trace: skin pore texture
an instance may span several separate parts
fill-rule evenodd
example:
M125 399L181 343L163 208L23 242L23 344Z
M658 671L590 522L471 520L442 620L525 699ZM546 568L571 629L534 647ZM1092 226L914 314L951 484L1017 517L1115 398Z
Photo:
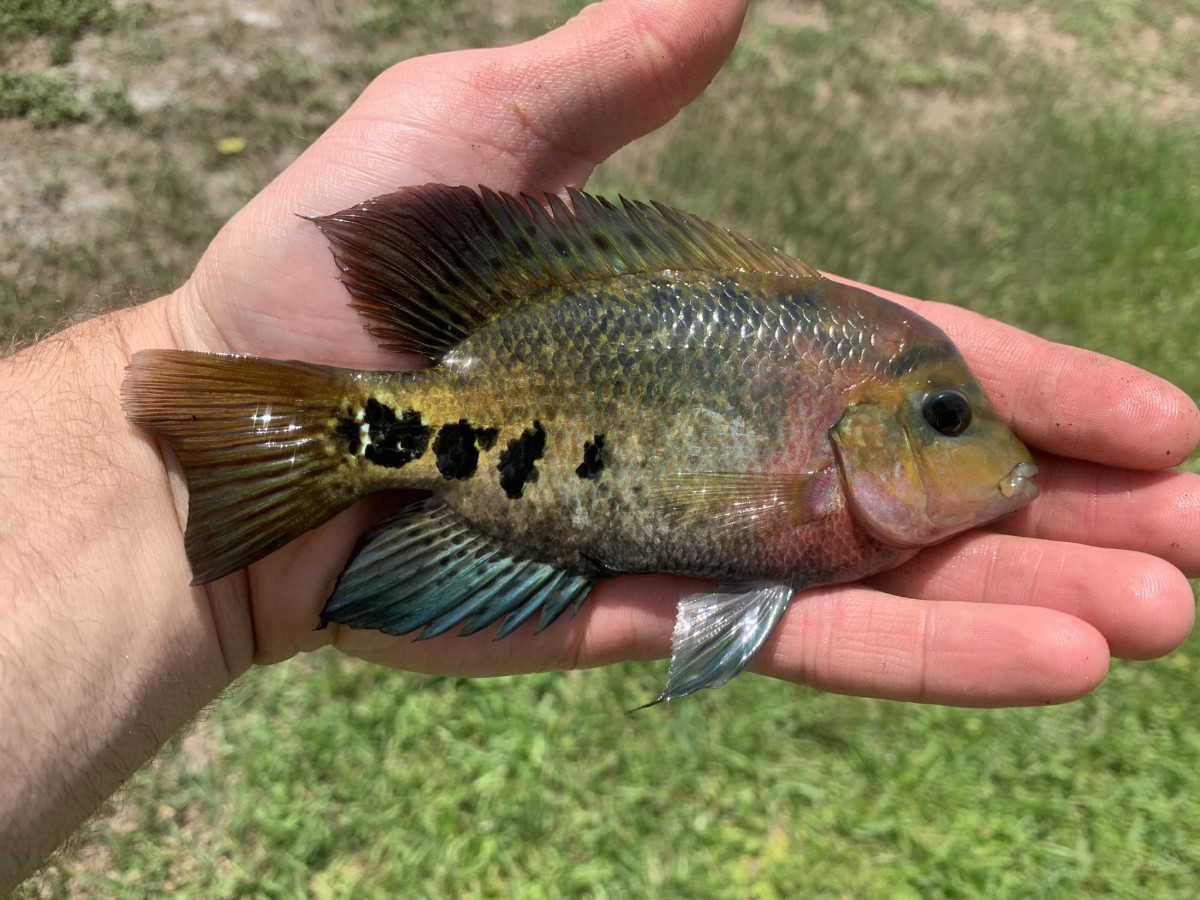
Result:
M118 401L123 368L137 349L164 348L236 352L362 368L399 368L395 357L377 347L349 307L324 237L299 215L326 214L403 185L436 181L535 194L584 183L595 165L624 144L665 122L708 85L733 46L745 11L740 0L611 0L533 42L499 50L464 51L405 61L381 75L333 127L220 231L188 282L169 296L75 326L0 362L0 522L0 749L7 777L0 781L0 891L18 882L182 726L252 664L276 662L327 643L366 659L417 671L471 676L579 667L668 655L676 600L697 584L658 575L602 582L575 619L565 618L535 639L528 627L497 644L486 634L421 642L335 627L314 632L320 608L358 535L383 512L382 500L367 500L253 566L205 587L193 587L181 536L187 501L178 466L153 440L128 426ZM1187 458L1200 436L1200 415L1188 397L1155 376L1094 353L1054 344L958 308L884 293L937 323L958 345L1004 419L1035 453L1041 498L991 529L963 534L866 583L811 591L793 605L751 670L830 691L949 704L988 706L1055 703L1081 696L1103 681L1110 656L1147 659L1174 649L1191 628L1194 600L1185 576L1200 574L1200 477L1166 469Z

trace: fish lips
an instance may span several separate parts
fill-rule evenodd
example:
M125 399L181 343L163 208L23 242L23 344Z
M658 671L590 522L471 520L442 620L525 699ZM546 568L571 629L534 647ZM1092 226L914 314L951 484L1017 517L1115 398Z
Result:
M1038 497L1040 493L1039 488L1032 480L1039 472L1037 464L1028 461L1017 464L1009 474L999 482L998 489L1004 497L1018 501L1024 504L1032 501Z

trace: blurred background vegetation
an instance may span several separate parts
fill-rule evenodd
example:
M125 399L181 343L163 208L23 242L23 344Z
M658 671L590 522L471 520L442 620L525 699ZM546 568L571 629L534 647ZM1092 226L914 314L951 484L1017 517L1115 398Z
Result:
M666 664L485 681L439 679L386 671L322 652L250 674L152 764L22 892L34 896L453 896L1194 896L1200 873L1200 729L1196 723L1196 637L1168 659L1114 664L1111 678L1089 698L1057 709L986 711L946 709L833 696L746 675L720 691L629 718L622 713L658 692ZM598 192L664 200L776 244L821 267L903 292L963 304L1043 335L1127 359L1200 393L1200 0L897 0L758 0L733 59L703 98L666 129L606 162L591 184ZM313 0L198 0L185 6L94 0L12 0L0 9L0 333L17 344L79 315L156 296L180 284L220 225L323 130L380 69L415 53L517 41L561 22L580 5L562 0Z

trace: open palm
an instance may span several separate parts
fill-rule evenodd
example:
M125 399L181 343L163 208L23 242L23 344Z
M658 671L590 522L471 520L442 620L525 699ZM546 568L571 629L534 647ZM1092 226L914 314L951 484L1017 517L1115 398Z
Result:
M751 669L832 690L948 703L993 705L1055 702L1087 692L1103 678L1110 654L1139 658L1163 654L1182 640L1192 622L1192 595L1183 573L1199 573L1200 478L1161 470L1184 459L1200 437L1200 415L1189 399L1157 378L1111 359L1047 342L954 307L895 297L937 323L956 341L1000 411L1038 455L1042 498L992 531L965 534L866 584L820 589L801 595ZM414 364L378 348L347 301L325 239L303 215L327 214L404 185L435 181L538 194L585 183L595 164L629 141L665 122L703 89L730 52L745 9L741 0L693 3L663 18L658 4L616 0L594 7L549 36L510 49L451 53L408 61L383 74L323 137L224 228L187 284L168 299L168 318L178 347L291 358L351 367L394 369ZM681 579L655 576L621 578L599 585L581 613L534 637L528 627L496 644L485 635L420 642L343 629L313 632L319 610L357 537L388 501L362 503L251 568L206 589L224 629L239 629L226 645L252 647L257 661L273 661L332 640L349 653L411 669L458 674L489 674L592 665L668 654L675 601L691 587Z

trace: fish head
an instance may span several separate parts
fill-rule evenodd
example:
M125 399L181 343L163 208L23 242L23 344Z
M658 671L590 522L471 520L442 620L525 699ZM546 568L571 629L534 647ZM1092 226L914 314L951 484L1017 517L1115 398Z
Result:
M1038 472L1029 452L997 414L955 347L939 330L921 320L932 331L917 344L863 383L830 434L855 520L874 538L893 547L919 547L935 543L960 532L999 519L1032 501L1039 491L1031 479Z

